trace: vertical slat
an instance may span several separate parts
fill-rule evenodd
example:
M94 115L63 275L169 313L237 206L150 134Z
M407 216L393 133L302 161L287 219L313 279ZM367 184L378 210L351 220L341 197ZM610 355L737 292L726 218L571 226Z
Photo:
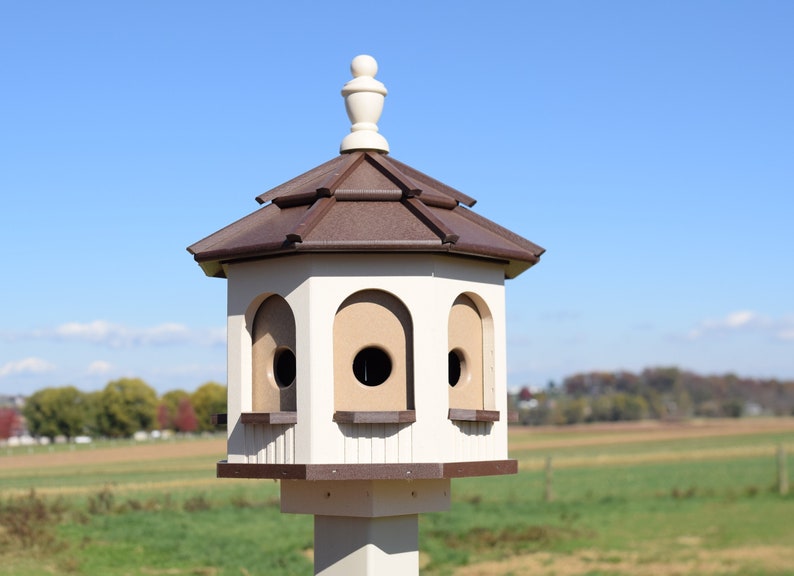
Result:
M293 425L271 425L247 424L243 426L244 432L245 458L247 463L295 463L295 434ZM358 441L354 439L352 443L354 445Z
M372 435L372 424L357 425L358 436L359 458L358 462L361 463L372 464L372 443L371 439Z
M264 426L258 425L251 425L254 435L256 447L255 446L256 454L256 461L259 463L265 463L267 458L266 444L267 440L267 431Z
M339 424L344 437L344 463L358 463L358 442L355 433L355 429L353 425L349 424Z
M352 425L351 435L355 438L355 456L354 463L362 463L363 461L362 455L363 451L362 441L361 436L362 436L361 431L362 425Z
M470 460L476 460L478 455L479 426L479 422L469 422L469 435L468 439L469 457Z
M398 445L398 456L397 461L401 463L408 463L413 461L412 440L412 428L410 424L399 424L398 427L397 439Z
M276 435L276 452L275 463L284 463L285 459L285 438L283 432L283 425L272 425L273 431Z
M253 440L251 437L253 433L250 425L244 424L246 425L242 425L243 431L243 437L245 449L245 460L248 464L256 461L252 460L253 446Z
M267 425L263 425L263 429L267 431L266 433L271 440L276 449L271 453L266 456L274 463L278 463L278 445L280 436L279 433L279 426L266 424Z
M263 441L266 446L266 463L270 464L277 463L276 449L277 435L272 425L263 425Z
M267 432L263 440L266 446L266 463L271 464L277 462L275 453L276 451L274 434L271 426L266 426Z
M485 433L486 423L484 422L479 422L477 427L478 431L476 460L482 460L486 459L487 447L487 437Z
M249 425L250 427L249 432L250 430L251 445L249 453L251 455L253 462L258 462L260 451L262 448L262 432L261 428L257 425Z
M272 455L273 463L281 463L283 456L283 437L280 433L280 425L269 425L269 427L272 439L273 451Z
M333 436L336 438L335 453L340 455L342 463L348 463L346 454L347 450L347 437L344 426L342 424L336 423L340 433ZM335 460L339 461L339 458L335 458Z
M385 463L385 424L372 424L372 462L375 463Z
M255 427L257 431L258 440L260 448L259 449L259 456L258 461L264 464L269 464L272 457L272 454L270 450L270 444L271 440L270 435L270 429L266 426L262 426L258 424Z
M462 422L458 426L459 430L457 443L459 454L459 459L463 461L468 460L467 451L467 424Z
M476 441L477 437L476 432L477 422L467 422L467 429L466 446L467 450L466 455L467 460L476 460Z
M247 435L247 425L240 424L242 431L242 435L241 433L243 448L244 462L249 463L249 455L250 453L248 445Z
M399 462L398 441L399 424L389 424L384 427L385 432L384 445L385 450L384 457L385 462Z
M290 464L294 463L295 459L295 451L294 430L294 426L290 425L284 426L285 443L287 447L285 457L285 464Z
M257 458L257 462L266 463L269 455L268 454L267 446L270 435L270 431L268 426L258 424L254 426L256 432Z

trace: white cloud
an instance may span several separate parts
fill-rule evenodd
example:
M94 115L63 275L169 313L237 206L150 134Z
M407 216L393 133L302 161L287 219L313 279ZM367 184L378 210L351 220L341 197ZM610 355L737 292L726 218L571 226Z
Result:
M777 334L778 339L786 341L794 341L794 321L789 320L788 325L780 328Z
M112 364L108 362L100 360L97 360L90 363L87 369L87 373L91 375L105 375L111 372L114 368Z
M738 311L729 314L723 321L724 325L729 328L738 328L744 326L750 325L759 320L759 316L755 312L749 311Z
M54 365L47 361L39 358L31 357L19 360L8 362L0 366L0 377L3 377L18 374L39 374L52 371L56 368Z
M171 345L190 345L211 346L224 345L226 341L226 328L206 329L192 329L180 323L166 323L149 327L130 327L101 320L89 322L69 322L53 328L17 333L0 333L0 338L13 341L27 339L49 340L75 342L84 342L116 348L153 347Z
M83 341L105 344L115 348L130 347L145 345L153 345L182 343L191 340L191 334L188 328L179 324L169 323L147 328L130 328L125 326L99 320L88 323L71 322L54 328L53 334L56 339Z
M794 340L794 317L790 316L777 319L770 318L750 310L742 310L728 313L724 318L714 319L707 319L702 321L688 333L688 339L695 340L711 335L717 335L731 333L747 333L751 332L766 333L774 339L783 340Z

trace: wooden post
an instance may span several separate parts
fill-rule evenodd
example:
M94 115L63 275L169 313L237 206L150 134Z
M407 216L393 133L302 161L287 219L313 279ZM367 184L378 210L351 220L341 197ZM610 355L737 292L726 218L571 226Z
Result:
M552 502L554 499L553 482L552 484L553 476L553 459L550 455L546 457L545 470L545 502Z
M789 490L787 460L785 448L782 444L778 446L777 454L778 474L778 486L780 495L787 495Z

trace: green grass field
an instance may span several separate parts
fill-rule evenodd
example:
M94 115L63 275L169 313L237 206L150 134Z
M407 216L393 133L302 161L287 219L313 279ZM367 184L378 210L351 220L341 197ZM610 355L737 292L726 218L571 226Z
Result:
M515 476L454 480L451 511L423 515L419 521L422 574L489 575L794 575L794 486L786 497L778 494L776 447L787 447L789 478L794 479L794 419L725 421L668 425L645 423L633 425L533 429L517 428L511 432L511 456L519 460L521 472ZM0 450L0 575L196 575L215 576L312 574L312 517L279 514L277 482L214 479L214 462L223 457L223 440L203 439L159 444L64 447ZM546 457L553 457L553 502L544 501Z

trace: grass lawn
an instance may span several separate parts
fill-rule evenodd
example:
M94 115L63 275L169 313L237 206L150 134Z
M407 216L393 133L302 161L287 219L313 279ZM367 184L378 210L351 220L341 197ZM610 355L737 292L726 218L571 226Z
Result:
M787 447L789 476L794 480L794 419L707 422L673 426L654 424L537 429L515 428L511 433L511 456L520 460L518 476L454 479L451 511L420 516L421 573L432 575L701 575L794 575L794 494L777 494L775 449L781 444ZM0 452L0 575L198 575L215 576L312 574L312 516L280 514L278 504L279 485L271 481L215 480L213 463L223 457L223 440L204 439L160 444L103 446L27 454ZM553 456L553 502L544 501L546 456Z

